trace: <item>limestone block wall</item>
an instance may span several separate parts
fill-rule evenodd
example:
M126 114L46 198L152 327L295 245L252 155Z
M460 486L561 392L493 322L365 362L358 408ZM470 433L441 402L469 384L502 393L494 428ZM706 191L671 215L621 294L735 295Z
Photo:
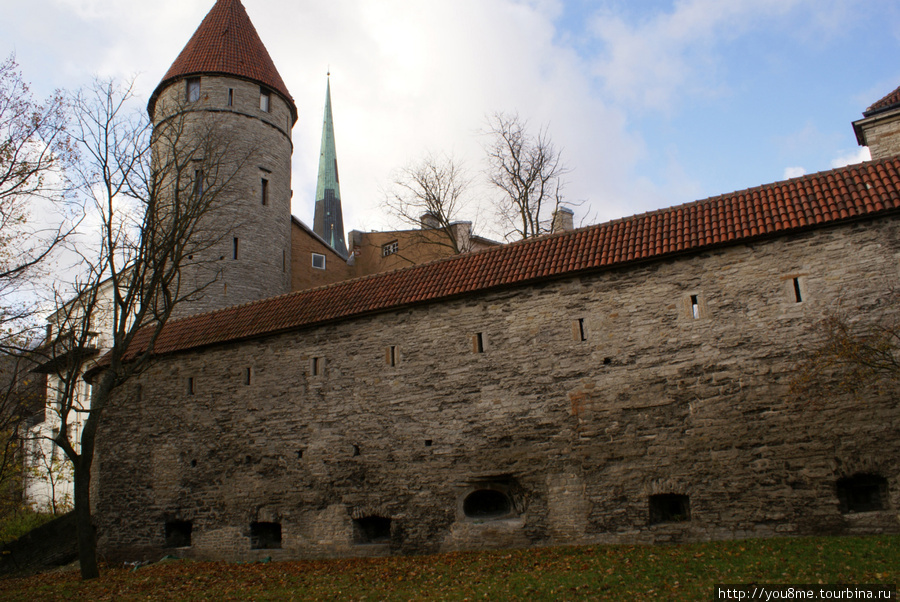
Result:
M899 532L900 412L896 391L866 398L831 397L802 402L789 395L788 385L799 348L823 313L839 306L864 321L897 309L884 306L887 292L900 281L900 219L892 217L423 305L260 339L190 351L163 358L148 372L126 386L106 413L98 441L97 521L102 552L109 558L153 557L168 553L204 558L246 559L403 553L562 543L644 543L788 535ZM862 474L881 479L882 499L877 509L850 512L840 506L837 480Z
M213 127L221 142L213 152L222 154L225 160L220 162L199 152L198 168L205 169L206 186L222 186L222 193L214 210L205 218L200 232L213 244L190 257L189 265L183 270L186 286L205 289L196 299L179 307L179 316L216 309L290 292L291 268L290 201L291 193L292 116L287 102L272 90L269 95L268 112L260 108L261 86L257 83L228 77L200 76L200 98L192 102L186 101L187 79L178 80L165 89L157 102L154 120L157 129L164 127L168 116L182 112L186 113L185 132L178 144L181 148L190 147L193 135L202 135Z

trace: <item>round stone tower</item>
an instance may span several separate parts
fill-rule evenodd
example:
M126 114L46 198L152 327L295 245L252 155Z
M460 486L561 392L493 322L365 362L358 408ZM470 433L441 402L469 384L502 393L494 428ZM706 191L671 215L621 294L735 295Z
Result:
M218 0L149 98L148 110L154 127L153 162L176 211L202 211L197 228L191 233L181 273L181 292L198 291L174 311L180 316L221 308L290 292L290 268L291 130L297 118L296 106L240 0Z

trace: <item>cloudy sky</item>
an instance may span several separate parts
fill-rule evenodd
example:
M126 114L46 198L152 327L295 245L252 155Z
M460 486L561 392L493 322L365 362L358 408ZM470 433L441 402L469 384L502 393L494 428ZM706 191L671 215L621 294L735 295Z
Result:
M331 70L334 115L346 230L388 226L380 201L395 169L432 152L447 152L464 161L477 183L482 181L485 116L496 111L517 112L535 129L545 124L570 169L566 198L578 203L575 220L586 224L695 200L865 159L849 125L869 105L900 85L900 3L888 0L242 0L298 106L301 115L293 133L293 213L311 224L327 70ZM0 0L0 55L13 53L37 95L45 95L55 88L76 89L94 76L137 77L137 90L145 100L213 4L213 0ZM477 200L494 193L482 186L475 191ZM489 218L480 221L489 236Z

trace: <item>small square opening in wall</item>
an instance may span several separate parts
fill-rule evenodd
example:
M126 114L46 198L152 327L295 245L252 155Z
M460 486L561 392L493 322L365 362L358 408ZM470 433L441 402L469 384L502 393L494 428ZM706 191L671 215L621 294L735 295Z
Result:
M326 259L325 255L316 253L312 253L312 268L317 269L326 270Z
M282 529L280 523L270 522L252 522L250 526L251 549L280 549L282 546Z
M358 544L369 544L388 543L391 539L391 519L377 516L369 516L353 520L355 539Z
M687 495L675 494L658 494L650 496L649 505L649 524L654 524L674 522L682 522L690 520L690 509L689 498Z
M873 512L886 509L885 501L888 493L887 480L879 475L867 474L857 474L850 477L839 479L836 486L841 513Z
M165 547L171 548L191 547L192 521L167 521L165 524Z

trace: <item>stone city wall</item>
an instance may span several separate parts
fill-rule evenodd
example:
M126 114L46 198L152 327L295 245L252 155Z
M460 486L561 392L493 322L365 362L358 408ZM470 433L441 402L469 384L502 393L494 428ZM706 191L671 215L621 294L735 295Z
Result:
M166 356L138 380L129 383L104 415L98 446L96 505L101 550L109 558L159 557L165 553L230 560L432 552L475 548L573 543L645 543L788 535L898 532L900 450L898 394L799 400L788 392L798 351L823 313L838 308L864 321L897 309L885 305L889 289L898 285L900 218L891 217L428 304L244 342Z

